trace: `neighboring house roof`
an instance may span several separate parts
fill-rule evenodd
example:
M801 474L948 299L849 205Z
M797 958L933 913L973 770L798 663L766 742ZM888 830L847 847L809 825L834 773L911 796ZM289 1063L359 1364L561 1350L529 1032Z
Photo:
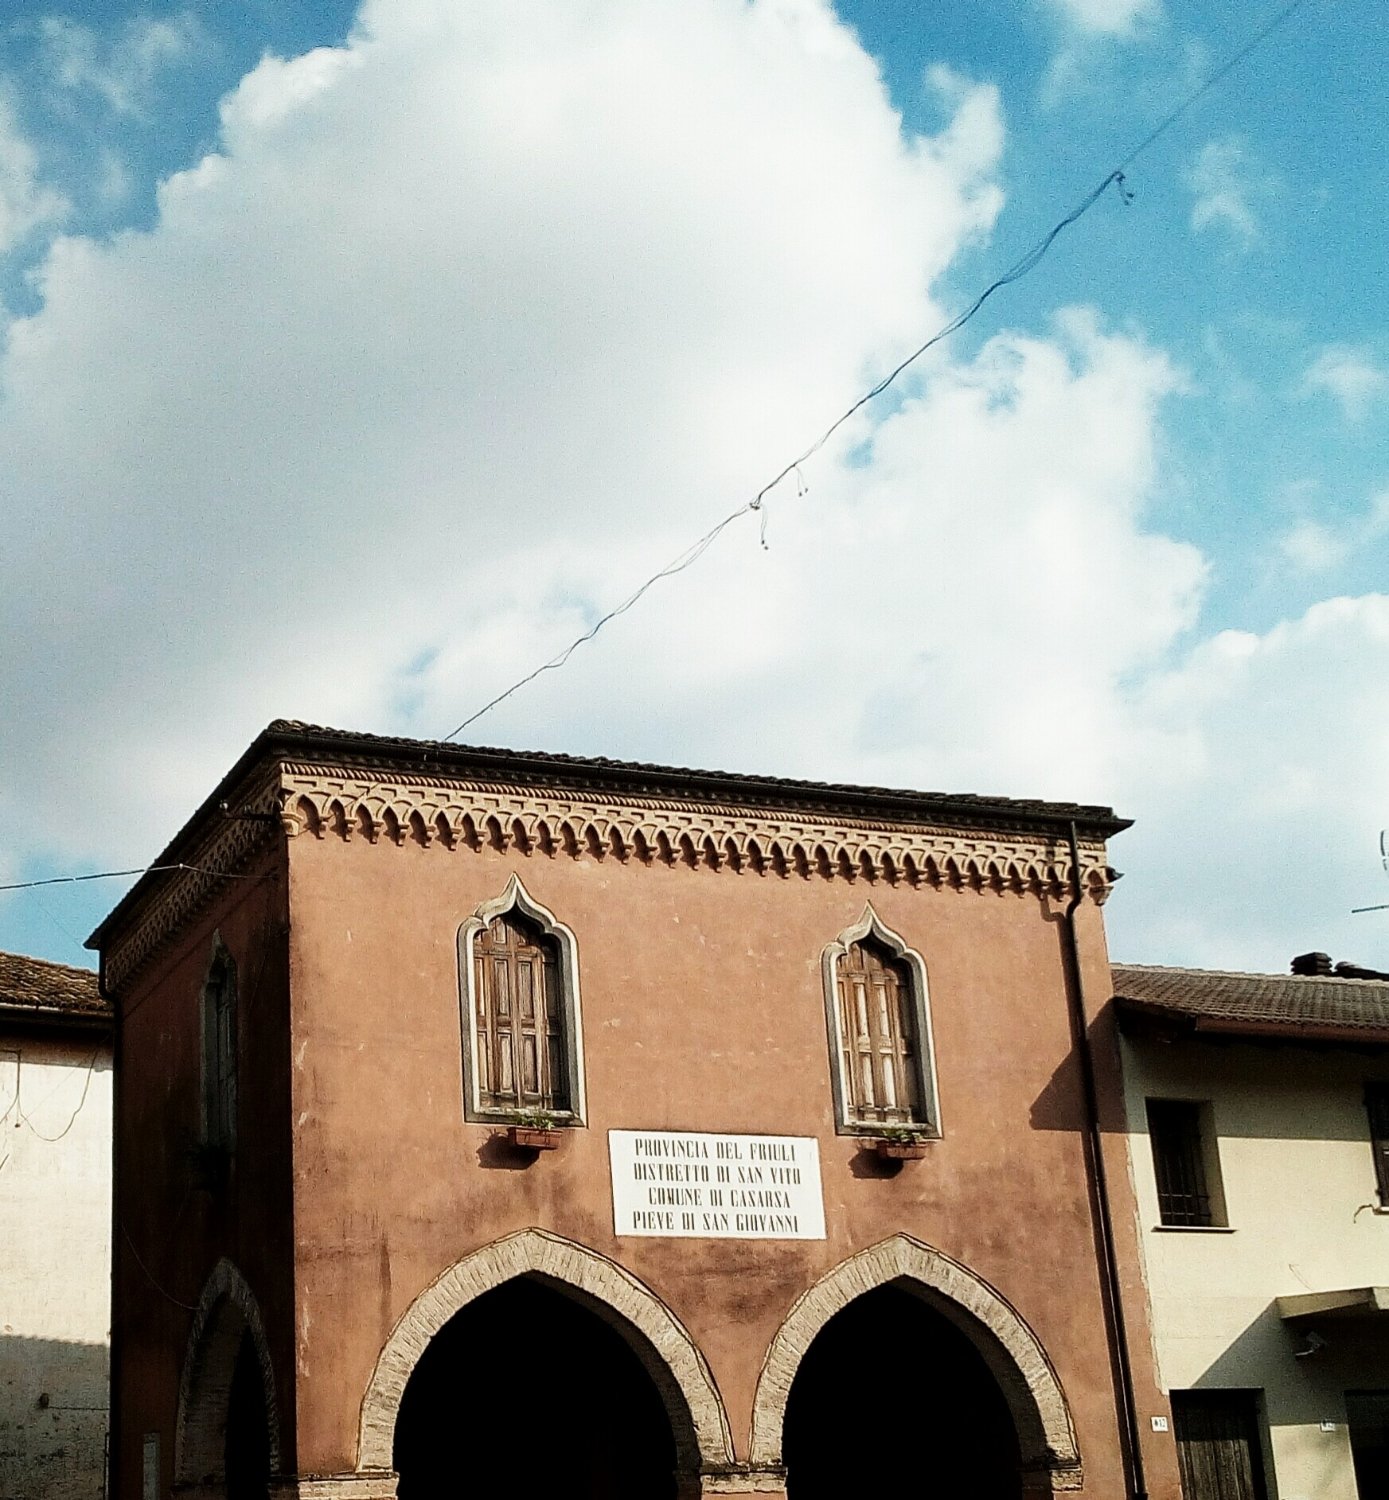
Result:
M1270 1036L1311 1041L1348 1041L1378 1045L1389 1044L1389 982L1345 977L1259 974L1116 964L1112 969L1114 997L1122 1018L1156 1024L1183 1033Z
M111 1025L111 1006L100 996L96 972L22 955L0 952L0 1026L16 1023L75 1029L104 1029Z

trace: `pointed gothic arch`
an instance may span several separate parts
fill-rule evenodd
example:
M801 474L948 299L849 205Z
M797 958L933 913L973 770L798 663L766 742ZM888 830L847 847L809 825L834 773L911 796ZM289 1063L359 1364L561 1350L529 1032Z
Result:
M754 1399L750 1459L753 1468L772 1470L781 1466L783 1428L787 1399L803 1356L824 1324L864 1292L894 1284L921 1297L968 1336L992 1372L1014 1419L1029 1493L1058 1493L1082 1488L1081 1461L1068 1405L1058 1378L1038 1338L1004 1296L962 1263L923 1243L900 1233L841 1262L799 1297L779 1329L764 1360Z
M734 1456L727 1416L711 1371L687 1330L659 1298L627 1270L590 1249L544 1230L526 1229L484 1247L451 1266L417 1296L395 1326L377 1360L360 1409L357 1471L376 1473L391 1470L396 1421L407 1382L425 1348L446 1323L476 1298L517 1278L531 1276L568 1295L595 1313L622 1335L655 1383L669 1416L681 1469L688 1473L731 1468Z
M280 1424L274 1374L262 1316L256 1299L243 1275L229 1259L219 1259L201 1292L188 1337L180 1382L174 1440L174 1479L177 1486L206 1486L212 1494L225 1482L226 1428L234 1378L244 1339L251 1341L264 1399L270 1475L279 1474L281 1462Z

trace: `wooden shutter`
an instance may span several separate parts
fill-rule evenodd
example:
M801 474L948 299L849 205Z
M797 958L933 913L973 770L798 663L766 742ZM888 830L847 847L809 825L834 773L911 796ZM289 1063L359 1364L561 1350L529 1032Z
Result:
M221 956L215 961L203 994L203 1115L204 1139L208 1145L230 1149L234 1146L237 1115L237 1017L235 968L229 957Z
M529 1109L567 1111L570 1107L566 1062L565 1014L556 946L528 923L510 915L493 919L474 942L475 1024L478 1054L480 1104L487 1109Z
M217 1099L218 1103L220 1142L229 1149L235 1144L237 1109L237 996L234 970L229 962L224 968L219 988L218 1023L219 1070Z
M1183 1500L1266 1500L1256 1391L1174 1391L1171 1396Z
M841 1047L841 1067L848 1118L853 1122L894 1124L924 1123L915 1006L909 970L874 942L852 943L839 962L837 976Z
M1373 1083L1366 1086L1366 1101L1380 1204L1389 1208L1389 1084Z
M1205 1166L1201 1124L1201 1104L1192 1101L1148 1099L1147 1104L1148 1125L1158 1192L1160 1220L1163 1225L1198 1227L1213 1225L1213 1216Z

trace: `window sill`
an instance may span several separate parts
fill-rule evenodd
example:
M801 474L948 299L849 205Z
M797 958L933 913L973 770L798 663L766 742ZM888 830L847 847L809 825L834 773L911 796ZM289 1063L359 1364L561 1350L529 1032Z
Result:
M1212 1234L1231 1234L1236 1232L1236 1226L1220 1225L1180 1225L1156 1224L1151 1226L1153 1232L1169 1233Z
M519 1120L515 1112L503 1112L493 1113L473 1112L464 1117L467 1124L494 1128L507 1129L525 1122ZM585 1122L574 1114L554 1114L549 1117L550 1123L543 1128L563 1131L587 1128Z

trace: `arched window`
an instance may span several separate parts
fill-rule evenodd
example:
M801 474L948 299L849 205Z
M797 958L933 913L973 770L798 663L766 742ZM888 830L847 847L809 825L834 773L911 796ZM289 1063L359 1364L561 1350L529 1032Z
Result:
M505 1120L524 1114L548 1114L558 1123L582 1123L582 1052L579 1017L576 951L572 933L530 898L515 876L500 901L485 903L460 929L459 954L464 1036L466 1117L477 1120Z
M204 1145L229 1153L235 1147L237 1120L237 999L236 966L230 954L218 941L205 981L201 999L202 1056L201 1133Z
M871 1134L884 1129L910 1129L938 1135L939 1126L924 963L904 942L886 929L869 906L862 920L825 950L824 977L838 1130L842 1132Z
M527 1109L568 1112L569 1106L558 945L527 920L512 913L492 919L474 943L474 1023L477 1041L479 1103L484 1110Z

